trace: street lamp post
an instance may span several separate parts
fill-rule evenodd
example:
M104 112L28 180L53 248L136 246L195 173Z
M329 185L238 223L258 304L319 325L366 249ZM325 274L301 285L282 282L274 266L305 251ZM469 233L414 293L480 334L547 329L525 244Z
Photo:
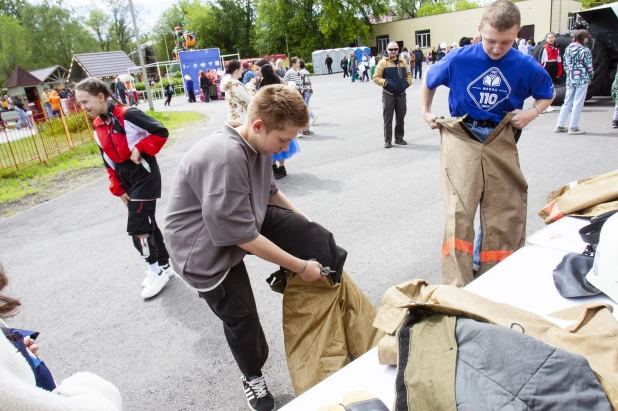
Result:
M154 108L152 99L150 86L147 77L141 45L139 33L138 29L132 0L129 0L130 9L134 28L134 32L136 39L137 50L140 62L143 79L145 85L146 93L149 105L150 110L154 112Z

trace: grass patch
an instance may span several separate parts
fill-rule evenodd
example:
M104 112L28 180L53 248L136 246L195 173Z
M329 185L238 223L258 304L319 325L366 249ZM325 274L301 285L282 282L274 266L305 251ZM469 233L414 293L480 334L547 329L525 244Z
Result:
M170 132L178 128L188 125L193 122L204 119L204 115L196 112L158 112L148 111L145 113L154 118L160 122L167 127Z
M102 167L102 160L98 146L95 141L90 141L60 155L50 160L46 163L40 164L9 174L0 177L0 204L5 204L42 191L57 183L56 177L69 176L74 172L94 167ZM175 129L188 125L204 118L203 114L192 112L148 112L148 114L157 119L168 128L172 134ZM49 127L59 127L55 124L49 124ZM39 146L43 143L39 142Z

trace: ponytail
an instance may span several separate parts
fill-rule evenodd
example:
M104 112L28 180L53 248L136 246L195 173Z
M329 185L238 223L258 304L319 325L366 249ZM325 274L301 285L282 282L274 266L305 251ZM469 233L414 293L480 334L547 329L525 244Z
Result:
M100 80L96 78L92 77L88 77L75 85L75 91L84 91L93 96L96 96L100 94L103 94L105 98L110 99L110 98L118 104L122 106L123 105L112 93L107 84Z

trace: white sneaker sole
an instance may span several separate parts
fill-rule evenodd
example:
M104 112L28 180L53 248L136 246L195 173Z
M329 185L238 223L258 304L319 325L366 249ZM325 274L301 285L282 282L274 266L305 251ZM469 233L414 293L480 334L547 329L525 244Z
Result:
M164 271L165 274L167 274L168 278L173 278L176 274L174 270L170 268ZM148 275L143 281L142 283L142 287L146 287L148 279ZM146 273L148 274L148 270Z
M160 275L161 280L157 281L157 283L155 287L149 288L145 287L141 294L141 298L147 299L151 298L157 295L165 286L169 280L169 279L170 278L163 274Z

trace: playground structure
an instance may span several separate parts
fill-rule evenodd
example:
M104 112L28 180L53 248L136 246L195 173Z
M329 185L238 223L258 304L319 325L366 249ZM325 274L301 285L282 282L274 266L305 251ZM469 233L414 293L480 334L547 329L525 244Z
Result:
M183 31L181 27L177 26L174 29L174 37L175 47L172 53L173 57L173 60L179 60L179 53L182 51L186 51L193 50L196 45L196 36L195 32Z

